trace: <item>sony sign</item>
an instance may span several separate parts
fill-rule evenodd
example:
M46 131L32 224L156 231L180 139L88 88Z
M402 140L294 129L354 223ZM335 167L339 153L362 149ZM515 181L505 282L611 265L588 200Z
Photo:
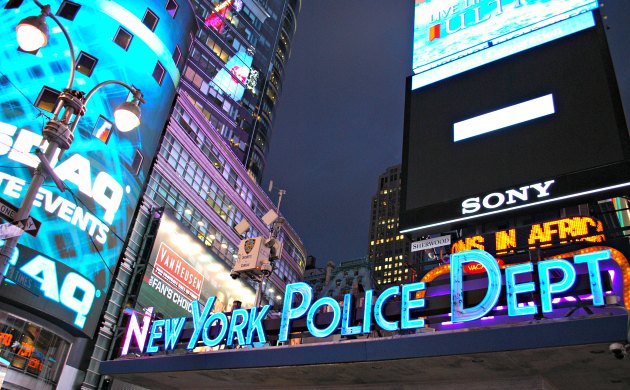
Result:
M514 189L509 189L503 192L493 192L481 197L468 198L462 202L462 215L473 214L485 210L491 210L499 208L505 205L518 205L527 203L532 200L536 200L550 196L549 188L555 183L555 180L551 180L541 183L536 183L531 185L520 187L518 190Z

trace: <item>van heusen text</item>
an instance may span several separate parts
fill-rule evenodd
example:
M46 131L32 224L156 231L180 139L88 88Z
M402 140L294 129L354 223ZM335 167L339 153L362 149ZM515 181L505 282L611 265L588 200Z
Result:
M390 331L421 328L425 326L421 311L425 304L425 298L417 298L416 293L425 290L425 283L420 282L390 287L384 291L374 300L374 290L365 291L363 323L353 325L352 316L354 302L351 294L345 294L343 308L333 297L324 297L313 302L312 288L304 282L288 284L286 288L278 337L279 342L288 341L292 321L305 316L308 331L315 337L327 337L338 331L345 336L369 333L373 322L383 330ZM215 297L211 297L203 308L198 300L192 302L192 318L182 317L152 320L153 309L148 309L140 324L136 316L131 314L121 355L127 355L133 339L141 353L153 353L163 350L174 350L178 344L187 321L192 325L193 333L185 348L192 350L202 341L204 346L212 347L222 344L230 346L236 342L240 345L251 345L257 336L258 342L264 343L268 340L262 322L271 308L269 304L261 308L235 309L229 317L223 312L212 313ZM502 271L495 258L483 250L470 250L451 255L451 322L466 322L482 318L496 306L502 289ZM601 250L593 252L575 255L572 262L565 259L551 259L538 262L538 282L542 313L553 312L552 296L567 292L575 284L577 275L574 264L585 264L588 269L589 280L594 306L604 306L604 295L600 271L600 262L612 259L610 250ZM504 270L508 316L522 316L538 314L538 306L519 306L517 300L519 294L535 292L536 282L517 282L517 275L534 273L534 263L528 262L507 266ZM464 283L463 274L464 264L477 263L484 267L488 280L486 294L480 303L471 307L464 307ZM384 318L383 309L386 302L396 296L401 296L401 312L399 320L393 321ZM326 306L333 314L331 323L323 328L318 328L315 319L316 314ZM558 281L551 281L551 271L559 272L564 276ZM209 331L213 326L219 326L219 333Z

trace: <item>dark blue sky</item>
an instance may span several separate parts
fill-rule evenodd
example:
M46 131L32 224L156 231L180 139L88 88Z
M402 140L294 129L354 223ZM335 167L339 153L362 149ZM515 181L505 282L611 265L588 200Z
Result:
M303 0L301 11L276 115L270 153L263 185L266 189L269 179L288 192L282 201L282 212L301 237L309 253L317 257L319 266L330 260L339 262L367 255L370 202L377 189L377 178L387 167L400 163L402 154L405 78L411 74L411 56L414 0L379 1L375 0ZM630 31L630 0L607 0L602 11L610 27L611 43L618 69L630 69L629 53ZM617 70L623 94L630 91L629 72Z

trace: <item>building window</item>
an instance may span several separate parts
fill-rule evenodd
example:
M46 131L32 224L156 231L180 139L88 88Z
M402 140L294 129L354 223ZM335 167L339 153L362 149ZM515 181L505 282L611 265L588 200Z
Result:
M96 122L92 132L92 135L103 143L107 144L112 133L113 123L101 115L100 115Z
M168 0L166 5L166 9L169 14L174 18L176 15L178 9L178 5L176 1L174 0Z
M181 51L178 45L176 45L173 55L173 59L177 67L177 64L178 66L181 59L182 56Z
M159 20L159 17L152 11L148 8L147 9L142 20L142 23L150 29L151 31L155 31L155 29Z
M98 59L82 51L78 55L76 62L76 70L81 73L89 77L91 76L98 61Z
M64 18L68 20L73 21L75 18L78 12L81 7L81 5L74 2L65 0L60 6L56 14L56 15Z
M130 32L125 29L121 27L119 27L114 38L115 43L126 51L127 51L130 44L132 40L133 36Z
M162 64L158 61L153 71L153 77L159 85L163 85L162 84L165 74L165 69Z
M48 112L53 112L54 109L60 95L60 91L54 89L46 86L44 86L35 101L34 105L38 108Z

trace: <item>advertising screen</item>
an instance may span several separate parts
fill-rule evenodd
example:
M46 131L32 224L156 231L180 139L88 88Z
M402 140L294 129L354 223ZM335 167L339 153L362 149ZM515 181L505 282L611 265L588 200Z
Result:
M161 219L159 229L149 259L149 265L144 275L137 302L137 310L153 307L153 313L159 313L165 317L188 317L192 316L191 301L198 300L204 305L209 297L216 297L214 311L229 311L234 300L242 301L243 308L253 306L255 299L255 291L241 279L233 280L230 276L230 269L180 223L168 213L164 213Z
M598 0L415 0L413 52L413 71L418 74L412 81L412 89L418 88L507 56L517 53L592 26L594 22L590 11L598 7Z
M630 184L628 133L602 28L586 29L570 36L415 90L408 85L403 163L403 214L401 225L403 232L418 230L447 231L450 227L466 225L469 221L534 206L561 205L622 190Z
M31 214L41 225L36 237L24 233L20 238L19 252L6 272L8 285L0 287L2 298L29 304L32 310L70 325L71 331L93 334L115 268L163 129L179 77L178 71L165 45L175 46L174 39L184 41L194 21L190 10L180 6L181 31L162 41L127 10L115 2L83 4L72 21L59 17L72 38L79 63L73 88L86 93L105 80L120 80L137 87L144 93L146 104L142 104L142 124L128 133L120 133L113 125L115 108L129 98L128 90L118 85L108 85L97 91L87 103L86 114L75 131L73 145L53 164L56 173L69 189L62 193L50 179L40 189ZM70 74L70 52L61 30L49 19L51 35L47 45L34 54L19 51L15 37L15 27L24 17L41 13L33 2L26 2L16 9L0 10L0 31L5 38L0 53L0 183L0 199L18 208L31 181L33 169L39 162L34 152L42 140L42 127L52 115L44 106L34 106L43 86L58 91L66 87ZM126 50L113 40L122 26L134 36ZM159 59L167 73L161 85L151 76ZM143 10L131 10L142 17L147 6L138 4ZM96 17L99 21L98 26L93 25Z

